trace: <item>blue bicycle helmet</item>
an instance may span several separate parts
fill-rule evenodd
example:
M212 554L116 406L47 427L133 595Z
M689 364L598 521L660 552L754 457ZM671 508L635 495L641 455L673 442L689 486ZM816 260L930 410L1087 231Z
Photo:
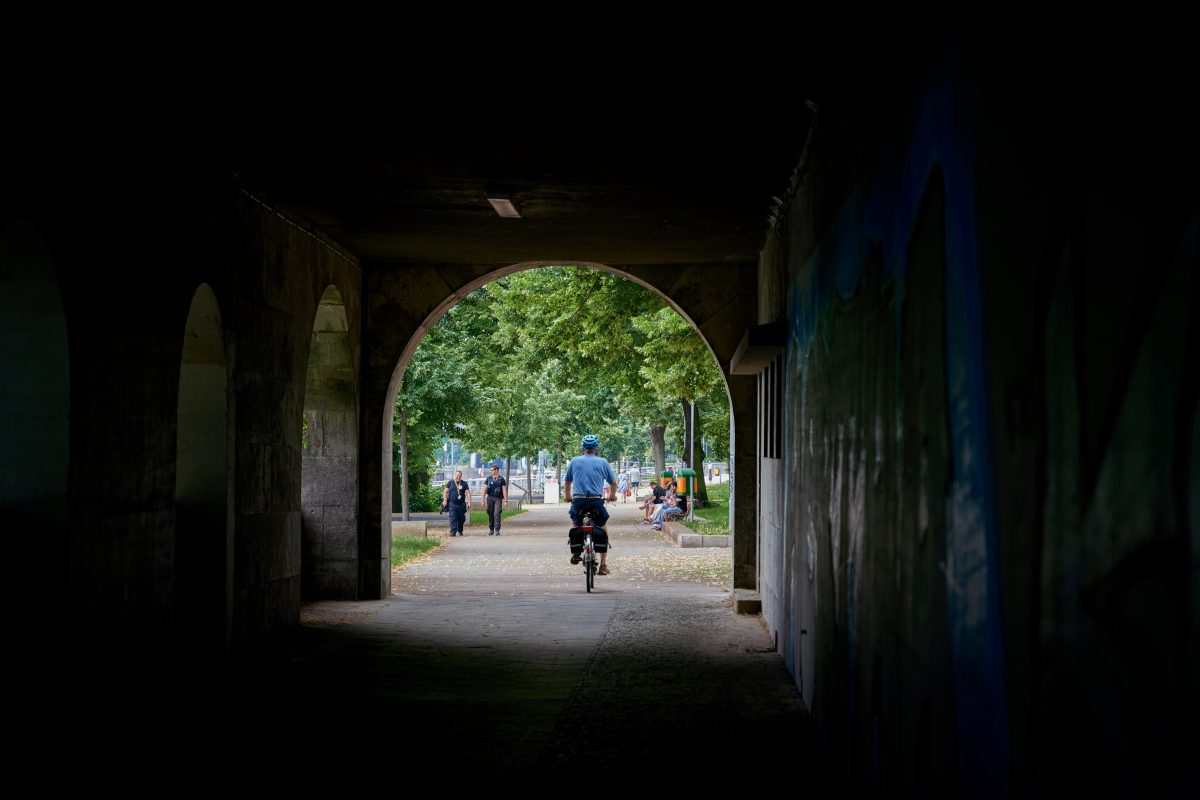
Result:
M584 449L598 449L600 445L600 441L597 435L592 434L583 435L581 442Z

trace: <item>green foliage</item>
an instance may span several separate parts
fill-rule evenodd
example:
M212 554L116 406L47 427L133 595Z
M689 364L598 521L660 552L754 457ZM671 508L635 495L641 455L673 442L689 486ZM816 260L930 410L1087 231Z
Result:
M441 543L438 539L431 539L422 537L404 536L393 536L391 544L391 567L396 567L413 559L418 556L436 549Z
M493 322L477 293L473 293L445 314L420 343L406 371L397 396L397 410L393 422L393 440L398 451L401 439L402 409L407 412L408 461L410 510L437 510L440 506L440 492L433 507L418 509L412 499L421 487L428 484L435 461L435 454L445 436L459 436L459 424L470 418L475 401L473 390L480 380L478 359L469 350L477 350L476 343ZM399 470L399 458L395 458L394 467Z
M713 460L726 461L730 460L730 405L725 387L723 383L698 400L699 434L711 449Z
M419 483L410 483L409 492L409 504L410 512L426 512L439 511L442 504L442 491L427 481Z
M637 349L645 357L639 370L647 388L652 389L657 396L676 401L679 397L692 401L710 392L719 385L723 386L721 374L711 353L688 322L672 309L663 308L653 314L645 315L632 319L633 326L645 335L645 342Z
M408 411L410 493L426 482L442 437L451 436L487 459L536 454L540 450L574 456L582 433L599 434L606 457L644 457L651 449L649 429L658 424L674 433L683 429L680 397L699 401L701 411L712 407L714 412L697 416L703 434L717 453L728 451L728 407L723 380L713 357L692 327L653 293L632 282L603 271L573 267L552 267L511 274L473 292L449 310L421 342L404 376L396 406Z

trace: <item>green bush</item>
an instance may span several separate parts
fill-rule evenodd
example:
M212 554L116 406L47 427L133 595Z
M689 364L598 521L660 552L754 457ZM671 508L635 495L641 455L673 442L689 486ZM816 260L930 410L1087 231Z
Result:
M431 512L440 510L442 503L442 491L432 485L425 483L414 485L410 483L409 506L411 512Z

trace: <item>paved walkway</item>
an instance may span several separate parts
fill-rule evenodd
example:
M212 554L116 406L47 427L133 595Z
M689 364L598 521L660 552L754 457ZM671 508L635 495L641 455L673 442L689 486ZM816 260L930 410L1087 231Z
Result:
M297 758L317 764L386 762L385 769L440 775L448 792L465 781L502 791L558 792L583 788L576 779L585 763L601 787L620 792L642 786L706 788L725 771L736 770L747 787L799 785L798 769L815 762L815 740L806 711L758 616L736 616L727 604L732 552L726 548L681 549L639 522L642 513L634 504L614 505L609 576L598 577L595 592L587 594L582 567L568 564L566 507L538 505L505 523L499 538L478 527L392 574L394 594L385 601L305 605L297 637L238 678L233 702L239 714L273 723L260 735Z

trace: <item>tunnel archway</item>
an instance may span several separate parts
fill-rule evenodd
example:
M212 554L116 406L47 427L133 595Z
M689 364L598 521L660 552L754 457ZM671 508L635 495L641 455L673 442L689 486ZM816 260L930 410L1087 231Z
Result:
M194 293L185 325L180 370L177 424L175 549L176 553L175 632L177 645L190 661L202 653L222 653L228 648L232 619L232 483L227 360L220 308L216 297L209 284L201 284Z
M695 330L720 368L730 406L730 517L735 541L734 588L754 588L756 577L754 505L743 492L752 491L754 470L755 395L758 379L729 373L728 366L754 319L756 288L753 265L708 265L684 269L637 266L619 268L592 262L556 260L523 262L502 267L445 270L429 276L429 282L449 287L443 296L440 288L419 298L424 304L419 315L396 314L399 323L387 332L394 348L384 358L391 367L381 425L375 420L367 421L367 429L379 431L381 460L380 490L381 528L380 595L385 596L391 590L386 555L390 550L393 454L391 417L400 383L418 345L445 312L475 290L505 276L531 269L565 266L603 271L633 282L657 295ZM406 275L403 287L409 287L422 278ZM737 464L742 466L744 479L739 490ZM413 303L411 293L401 299L407 305ZM744 497L741 508L736 497Z
M18 455L20 468L0 472L0 503L9 519L33 534L64 531L67 521L67 490L69 459L70 374L67 327L57 273L50 251L37 228L29 220L19 219L7 223L0 232L0 349L5 365L5 378L0 384L0 438L6 451ZM54 552L65 551L65 542L51 543Z
M313 323L305 387L302 439L301 520L301 593L304 601L358 597L358 422L357 415L358 397L349 324L342 293L332 284L325 289L319 301Z

